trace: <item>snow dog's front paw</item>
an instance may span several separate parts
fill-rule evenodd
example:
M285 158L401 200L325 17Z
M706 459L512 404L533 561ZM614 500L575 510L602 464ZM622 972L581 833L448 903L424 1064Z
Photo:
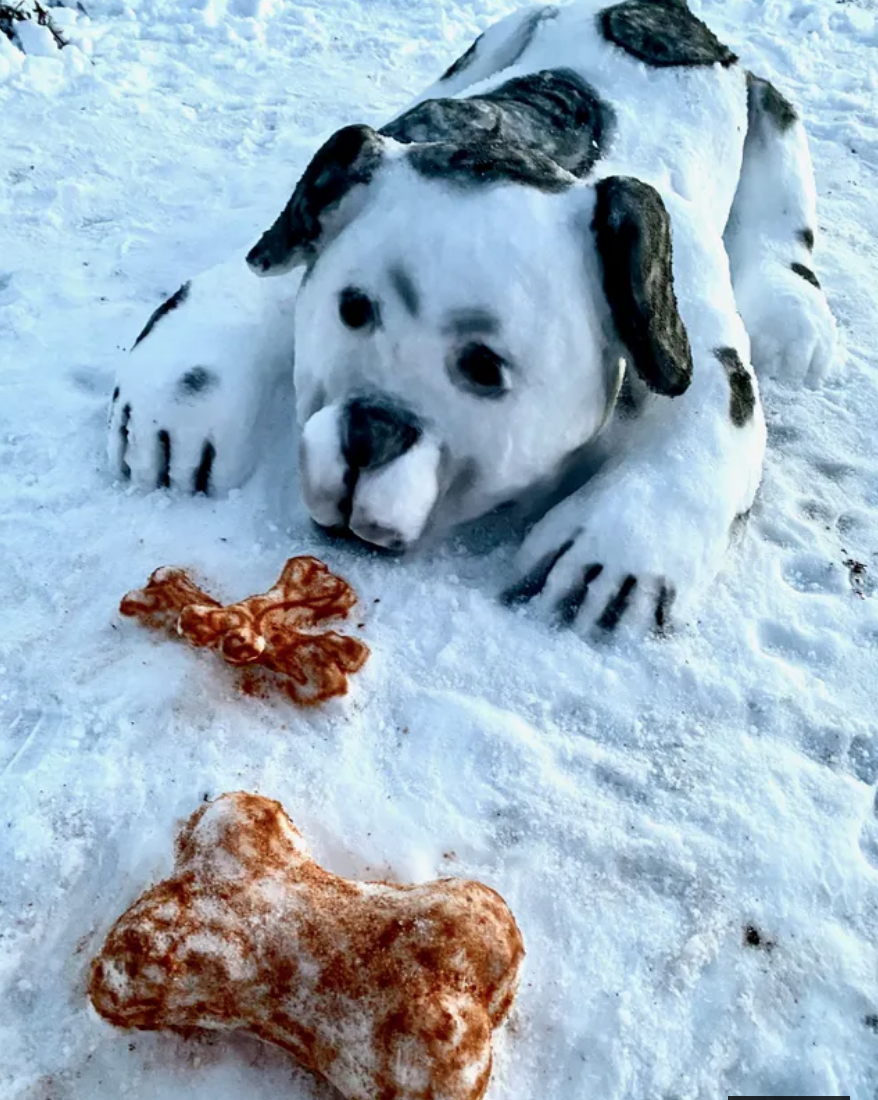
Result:
M612 479L598 479L556 506L528 533L516 563L516 579L502 596L508 605L531 603L558 625L570 627L593 639L601 639L621 628L636 635L669 629L674 612L687 609L721 565L734 509L698 505L692 500L683 508L670 507L659 479L633 474Z
M188 493L226 491L241 484L252 471L261 451L261 422L273 384L283 369L291 367L292 320L288 334L278 327L278 311L267 309L263 281L253 278L241 260L211 270L184 285L154 312L130 351L119 363L109 418L108 452L111 474L146 491L166 487Z

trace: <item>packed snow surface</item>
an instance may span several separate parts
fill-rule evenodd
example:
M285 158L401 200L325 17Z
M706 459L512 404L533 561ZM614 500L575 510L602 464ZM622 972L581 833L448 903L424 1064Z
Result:
M696 618L668 639L593 645L497 604L516 546L502 529L465 535L402 561L322 540L308 521L283 447L241 490L214 500L129 492L106 473L104 430L115 356L130 346L152 309L187 278L253 243L275 216L317 144L344 122L387 120L513 5L504 0L130 0L98 0L61 10L66 49L31 28L18 48L0 34L0 1098L7 1100L327 1099L331 1092L281 1052L244 1037L118 1033L98 1019L83 996L88 965L115 917L171 868L175 826L206 798L240 788L279 798L323 865L348 877L419 881L450 875L478 878L500 891L516 915L529 952L512 1020L498 1035L490 1100L691 1100L736 1094L873 1096L878 1088L878 831L873 805L878 769L878 434L878 270L878 12L874 0L693 0L693 8L755 69L801 105L811 139L820 196L821 243L815 261L843 335L838 364L820 390L762 384L770 435L765 479L750 520ZM294 553L317 553L361 593L357 621L374 654L348 697L313 712L239 695L220 663L142 631L117 615L118 599L162 563L188 566L225 599L264 590Z

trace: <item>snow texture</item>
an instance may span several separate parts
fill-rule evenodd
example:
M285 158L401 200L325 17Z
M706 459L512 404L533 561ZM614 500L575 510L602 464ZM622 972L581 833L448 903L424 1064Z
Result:
M0 805L0 1096L5 1100L328 1098L329 1090L279 1052L248 1039L113 1032L94 1015L83 996L88 964L118 913L171 868L174 827L207 797L242 788L280 799L323 865L344 876L422 882L447 874L480 879L504 895L529 949L511 1022L497 1034L491 1100L846 1094L867 1100L878 1090L878 825L873 808L878 768L874 690L878 637L878 389L875 352L878 131L877 14L870 0L709 0L691 5L746 62L802 107L816 172L820 237L814 261L840 327L842 365L817 389L761 378L769 437L764 483L723 575L702 597L701 616L671 638L595 646L498 605L495 592L511 575L516 542L500 520L404 561L325 541L311 527L284 449L292 402L282 387L270 404L277 454L226 499L126 491L105 473L106 406L118 351L130 347L153 308L191 276L250 246L287 200L291 186L322 139L350 120L380 125L449 65L483 28L512 9L500 0L297 4L94 0L74 22L79 48L25 55L0 35ZM278 701L242 698L210 657L162 642L118 618L118 598L165 562L194 568L225 597L265 588L291 553L317 553L356 587L372 657L348 698L306 714Z

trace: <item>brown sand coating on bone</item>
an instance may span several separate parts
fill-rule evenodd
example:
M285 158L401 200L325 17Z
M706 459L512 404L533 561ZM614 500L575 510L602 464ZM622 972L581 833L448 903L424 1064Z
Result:
M116 1026L152 1029L239 1028L288 1050L304 1064L327 1078L350 1100L476 1100L484 1094L491 1070L491 1032L510 1011L524 949L519 931L502 897L479 882L449 879L416 886L344 881L310 859L301 836L277 802L241 792L224 796L196 811L178 838L175 874L143 895L117 922L92 966L89 994L97 1010Z
M278 684L295 702L308 706L348 692L348 675L359 670L370 654L367 646L358 639L323 628L327 620L345 618L358 599L353 589L318 559L306 556L288 559L277 583L268 592L225 606L198 587L183 569L165 567L155 570L144 589L127 594L120 603L121 614L137 618L147 626L175 631L194 646L215 649L230 665L251 667L257 665L276 675Z
M217 608L222 605L196 585L184 570L171 567L163 567L154 571L144 589L130 592L121 601L120 612L126 616L139 618L144 624L156 628L174 629L180 613L188 604L207 604Z

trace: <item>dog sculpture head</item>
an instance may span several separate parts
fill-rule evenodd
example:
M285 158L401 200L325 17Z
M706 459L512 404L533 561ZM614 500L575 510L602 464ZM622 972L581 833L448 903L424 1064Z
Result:
M655 189L637 180L611 177L594 185L586 179L612 135L613 113L577 75L566 70L551 70L508 82L478 98L426 100L378 132L361 125L339 130L313 158L284 210L247 257L251 268L262 276L306 268L296 306L295 365L303 492L313 519L327 527L345 526L367 542L396 549L412 545L429 528L463 522L553 482L600 431L613 411L627 360L651 390L672 397L685 390L692 370L689 344L673 298L669 218Z

